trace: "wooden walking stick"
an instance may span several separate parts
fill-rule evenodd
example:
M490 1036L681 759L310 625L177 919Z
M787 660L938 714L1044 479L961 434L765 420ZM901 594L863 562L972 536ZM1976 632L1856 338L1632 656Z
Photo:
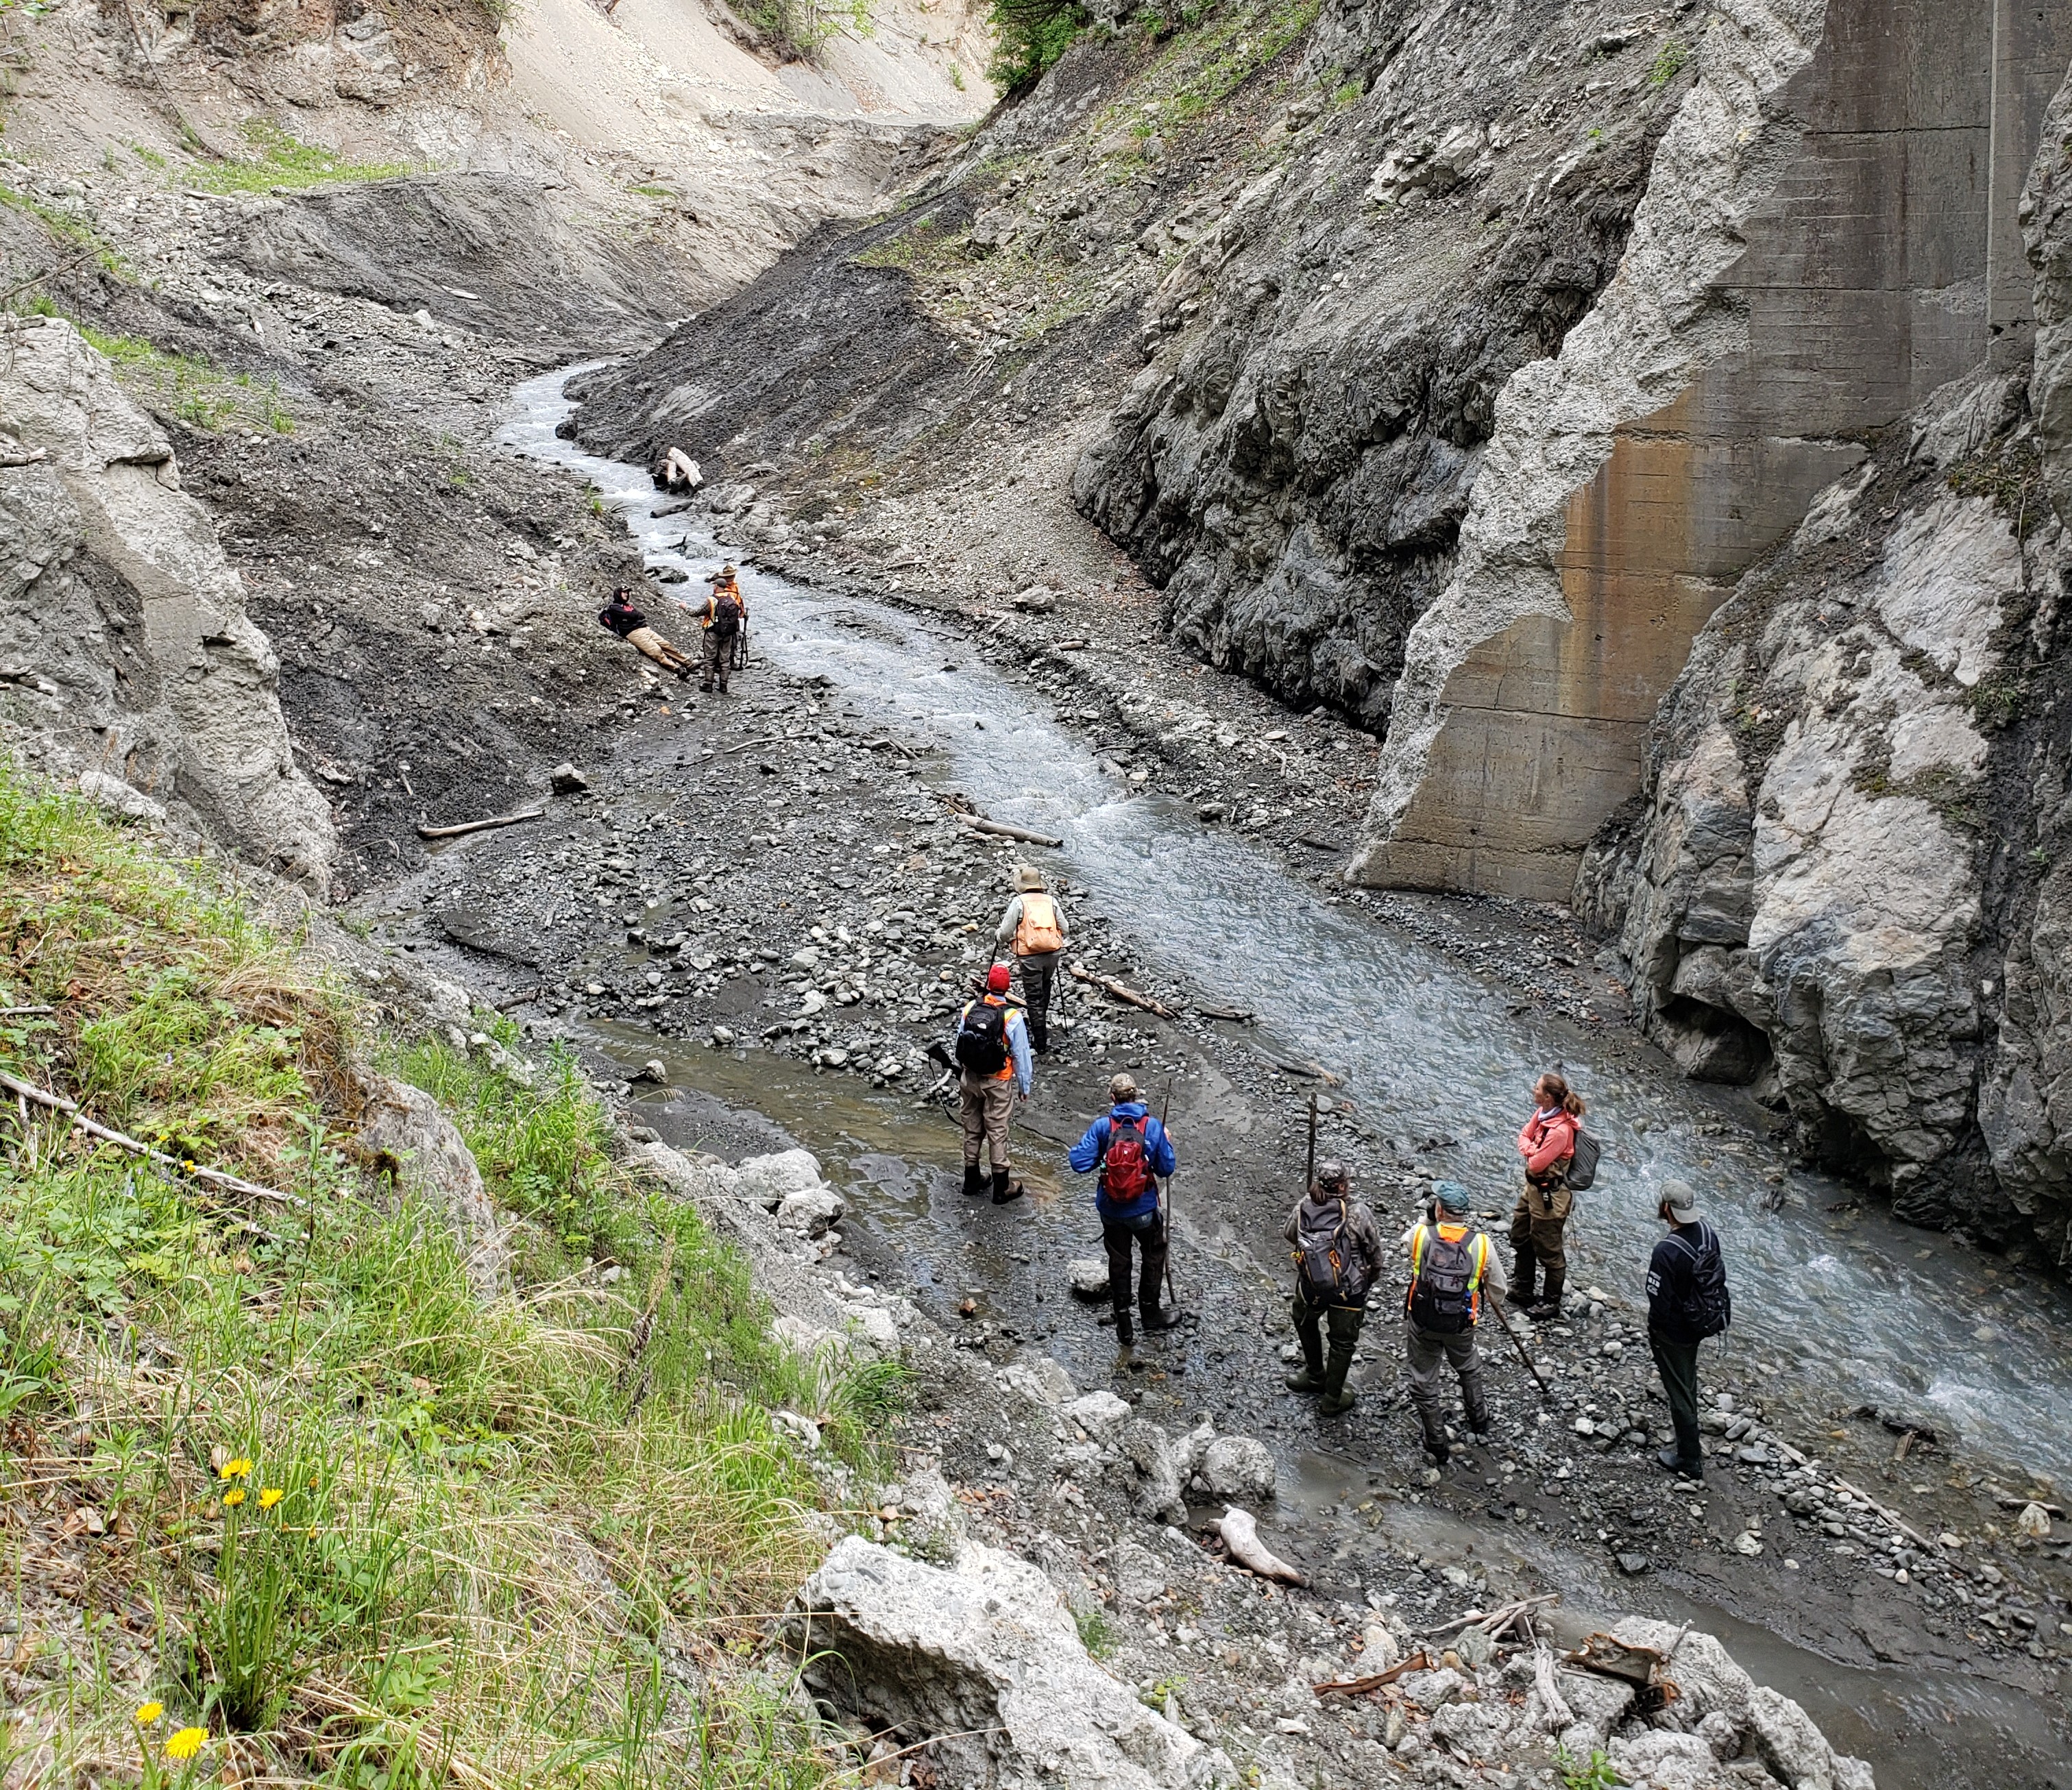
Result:
M1308 1099L1308 1143L1304 1193L1305 1198L1315 1184L1316 1148L1318 1114L1318 1096L1313 1092Z
M1166 1292L1177 1308L1180 1302L1170 1271L1173 1236L1171 1217L1171 1198L1170 1188L1172 1177L1169 1176L1161 1191L1162 1223L1166 1235L1166 1248L1164 1271ZM1160 1119L1162 1135L1166 1127L1174 1079L1170 1076L1161 1104Z
M1556 1402L1539 1369L1526 1350L1522 1340L1509 1324L1502 1300L1490 1288L1484 1287L1484 1291L1495 1312L1499 1326L1505 1331L1544 1400L1552 1408Z

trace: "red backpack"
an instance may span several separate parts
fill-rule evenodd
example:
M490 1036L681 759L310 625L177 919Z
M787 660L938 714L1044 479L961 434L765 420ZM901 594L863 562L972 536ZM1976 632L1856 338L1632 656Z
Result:
M1133 1119L1112 1118L1108 1145L1103 1158L1104 1188L1108 1199L1119 1205L1140 1198L1155 1185L1147 1161L1146 1144L1147 1117Z

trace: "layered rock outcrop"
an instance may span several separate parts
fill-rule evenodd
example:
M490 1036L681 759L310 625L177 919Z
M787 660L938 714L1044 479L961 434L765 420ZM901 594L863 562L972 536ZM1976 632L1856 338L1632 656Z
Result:
M1603 828L1575 888L1585 917L1619 939L1645 1026L1692 1074L1727 1081L1761 1080L1792 1113L1809 1152L1888 1185L1900 1216L2037 1246L2060 1268L2072 1267L2072 986L2067 983L2066 786L2072 745L2067 669L2057 635L2066 564L2062 470L2072 439L2060 394L2072 364L2065 269L2072 250L2066 94L2054 101L2020 211L2036 267L2033 352L2024 328L1888 432L1863 467L1823 492L1789 542L1753 570L1705 628L1654 725L1642 799Z
M122 807L121 786L187 804L212 833L241 853L321 889L338 849L327 803L295 765L277 694L278 663L265 634L247 618L243 585L225 560L208 514L181 489L178 466L165 434L120 388L105 359L64 321L31 318L11 326L1 368L0 503L0 692L6 716L33 737L56 767L88 774L92 792Z

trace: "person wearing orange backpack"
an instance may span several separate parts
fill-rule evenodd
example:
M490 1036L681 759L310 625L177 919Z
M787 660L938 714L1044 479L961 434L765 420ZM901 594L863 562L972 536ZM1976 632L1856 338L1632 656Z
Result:
M719 693L726 694L737 639L746 625L747 612L734 566L730 562L709 581L712 587L704 606L695 612L704 631L701 691L712 692L716 677Z
M1517 1305L1534 1318L1560 1316L1565 1282L1565 1227L1574 1203L1568 1173L1576 1156L1585 1104L1557 1071L1546 1072L1534 1086L1535 1109L1518 1135L1518 1148L1523 1162L1525 1184L1513 1213L1511 1235L1514 1249ZM1545 1270L1544 1292L1536 1300L1536 1284L1540 1267Z
M1067 924L1057 900L1047 892L1041 871L1026 864L1018 866L1014 873L1015 890L997 930L997 945L1013 955L1018 966L1033 1046L1040 1055L1049 1053L1047 1024L1056 969L1069 934Z
M1149 1114L1131 1076L1119 1073L1110 1082L1111 1110L1094 1121L1068 1154L1069 1166L1079 1175L1099 1170L1096 1199L1109 1269L1109 1289L1118 1343L1126 1347L1135 1341L1130 1308L1132 1244L1141 1246L1141 1266L1137 1299L1139 1316L1147 1332L1170 1328L1182 1315L1164 1306L1159 1295L1170 1246L1157 1180L1175 1173L1178 1159L1161 1120Z

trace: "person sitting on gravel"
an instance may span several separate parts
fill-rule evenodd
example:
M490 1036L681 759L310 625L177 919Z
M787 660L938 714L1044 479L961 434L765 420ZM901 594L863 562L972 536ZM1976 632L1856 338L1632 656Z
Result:
M1519 1306L1533 1317L1560 1316L1565 1282L1565 1228L1575 1198L1566 1179L1585 1105L1558 1072L1550 1071L1540 1077L1534 1086L1535 1110L1518 1135L1518 1148L1524 1164L1525 1184L1512 1215L1511 1231ZM1536 1297L1536 1286L1540 1267L1545 1270L1544 1295Z
M703 659L701 690L712 692L716 676L719 693L727 693L737 640L746 625L746 609L734 565L729 562L709 581L711 587L702 609L697 611L703 631Z
M1068 936L1067 923L1056 900L1046 891L1043 876L1034 866L1022 864L1014 872L1016 893L1005 909L997 930L997 945L1011 951L1018 966L1034 1047L1039 1055L1049 1053L1047 1022L1056 969Z
M1471 1217L1470 1197L1465 1186L1443 1180L1434 1184L1430 1217L1412 1225L1405 1234L1412 1274L1405 1299L1407 1365L1412 1402L1419 1416L1426 1454L1442 1467L1449 1457L1450 1446L1441 1410L1441 1369L1449 1363L1458 1377L1469 1427L1478 1439L1486 1434L1490 1423L1476 1335L1485 1291L1500 1301L1507 1287L1499 1260L1486 1234Z
M599 624L634 646L641 654L684 680L694 667L690 659L652 628L644 614L633 606L631 589L622 586L615 590L609 605L598 615Z
M1141 1250L1141 1277L1138 1285L1138 1308L1146 1331L1170 1328L1181 1316L1163 1306L1160 1290L1168 1258L1169 1241L1157 1179L1176 1172L1176 1153L1160 1119L1150 1115L1132 1077L1118 1073L1109 1083L1110 1111L1094 1120L1068 1154L1068 1165L1079 1174L1100 1170L1095 1199L1109 1267L1109 1289L1118 1343L1127 1348L1135 1341L1130 1309L1132 1242Z
M1009 1140L1016 1093L1026 1101L1033 1090L1033 1069L1026 1023L1020 1006L1009 1000L1009 970L1005 963L994 963L989 969L983 992L961 1008L949 1050L959 1068L964 1164L963 1193L974 1197L983 1190L980 1165L982 1145L991 1158L993 1203L1001 1205L1021 1197L1023 1189L1018 1182L1010 1184Z
M1319 1166L1315 1181L1294 1209L1284 1231L1298 1269L1293 1316L1306 1365L1285 1381L1290 1391L1322 1394L1319 1410L1332 1416L1352 1410L1358 1399L1345 1386L1367 1313L1368 1294L1380 1272L1383 1242L1370 1208L1352 1197L1350 1173L1338 1162L1328 1161ZM1327 1324L1330 1341L1327 1365L1321 1332Z

